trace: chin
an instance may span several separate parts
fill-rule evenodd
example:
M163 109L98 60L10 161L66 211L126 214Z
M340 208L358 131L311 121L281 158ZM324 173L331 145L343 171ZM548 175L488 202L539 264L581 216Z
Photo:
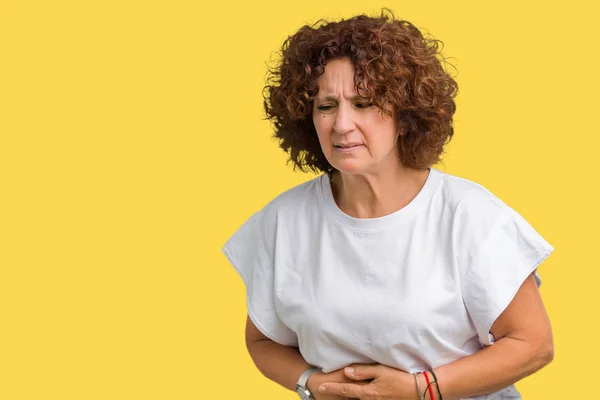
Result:
M334 164L332 162L332 166L341 173L350 175L363 173L367 171L367 166L360 162L357 162L357 160L345 160L347 161L338 162Z

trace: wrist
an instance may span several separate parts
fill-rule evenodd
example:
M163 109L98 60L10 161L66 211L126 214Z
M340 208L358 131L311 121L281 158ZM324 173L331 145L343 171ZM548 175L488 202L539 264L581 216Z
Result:
M425 400L439 400L437 382L434 383L434 379L433 375L429 372L427 372L427 377L429 378L430 386L427 382L427 378L425 376L425 371L424 371L418 375L422 391L419 395L422 395ZM431 391L428 389L431 388ZM430 396L433 394L433 397Z
M429 391L426 389L428 385L425 377L424 372L418 375L418 378L420 383L421 393L420 392L419 397L420 399L422 395L425 400L430 400L430 398Z
M312 393L313 397L314 397L317 392L318 394L318 389L321 383L322 383L321 379L324 374L320 371L313 373L308 379L306 384L306 388Z

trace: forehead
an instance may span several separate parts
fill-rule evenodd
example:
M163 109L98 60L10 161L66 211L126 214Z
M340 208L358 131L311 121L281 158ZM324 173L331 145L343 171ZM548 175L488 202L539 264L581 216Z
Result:
M327 76L348 75L348 74L353 75L355 71L354 65L352 63L349 58L340 58L338 59L333 59L328 61L325 66L323 76Z
M325 65L324 72L318 79L317 83L319 87L318 97L321 98L325 96L338 96L343 94L345 96L354 96L359 94L356 88L354 81L355 69L352 63L349 59L345 58L343 59L335 59L330 61Z
M325 65L324 72L318 79L319 87L324 90L337 88L341 86L354 86L354 78L355 70L353 65L349 59L336 59L330 61Z

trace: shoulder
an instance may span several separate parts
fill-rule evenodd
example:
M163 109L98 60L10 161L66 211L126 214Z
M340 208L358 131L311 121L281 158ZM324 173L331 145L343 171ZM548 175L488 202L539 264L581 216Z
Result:
M487 188L481 184L472 180L440 171L442 176L439 194L443 199L444 203L452 212L456 217L469 217L473 219L477 219L482 218L487 219L498 216L511 208L507 204Z
M233 233L224 246L230 248L243 246L252 247L261 247L270 248L271 244L275 242L277 236L288 234L291 225L304 224L320 210L318 206L321 175L286 190L275 197L261 208L252 212L242 225Z
M323 176L321 175L285 190L270 201L254 214L254 218L266 242L272 242L277 234L284 234L288 229L278 229L286 226L291 226L304 225L318 217L322 211L321 202L321 188Z
M496 195L483 185L475 181L449 174L443 173L439 195L442 199L442 203L445 210L452 240L453 251L463 263L475 256L480 250L484 244L500 224L515 216L516 212Z
M322 175L314 178L290 188L279 194L265 205L259 212L263 214L265 219L274 218L281 214L296 213L312 210L319 200L322 181Z

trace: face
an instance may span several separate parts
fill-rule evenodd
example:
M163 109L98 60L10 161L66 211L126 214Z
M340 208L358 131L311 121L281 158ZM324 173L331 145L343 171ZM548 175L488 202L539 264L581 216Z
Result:
M327 63L324 73L318 78L319 91L313 105L313 121L323 153L333 167L343 173L350 174L375 173L381 170L399 165L399 160L397 147L398 129L398 124L395 118L383 115L380 109L370 103L356 92L354 85L354 67L349 59L337 59Z

